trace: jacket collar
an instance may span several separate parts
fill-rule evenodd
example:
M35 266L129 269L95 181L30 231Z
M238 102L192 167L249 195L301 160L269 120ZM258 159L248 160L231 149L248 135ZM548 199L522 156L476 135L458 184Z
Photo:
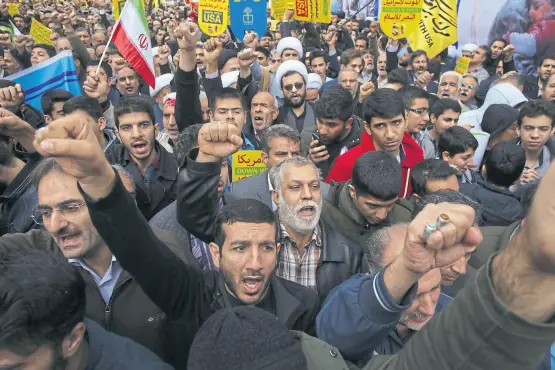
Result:
M294 322L298 319L302 311L301 303L298 298L293 295L287 290L278 277L273 274L270 278L271 292L274 296L276 315L280 322L281 322L288 327L292 327ZM226 288L224 279L221 271L218 276L217 288L214 293L213 298L214 300L210 307L215 311L220 309L233 307L230 299L230 295Z
M423 153L422 149L411 136L408 132L405 131L403 137L401 144L400 152L404 152L404 158L401 153L401 167L407 167L412 168L415 164L423 160ZM372 137L368 132L369 131L364 130L361 139L361 145L364 152L372 151L376 151L376 149Z
M31 181L33 174L34 170L40 162L41 157L38 153L34 153L30 155L28 161L10 184L4 191L0 196L0 199L6 199L12 197L19 197L20 193L24 190Z
M174 156L170 153L164 148L155 140L155 149L159 154L157 169L159 170L159 176L169 180L173 181L177 180L177 176L178 168L177 163ZM126 147L124 151L123 157L124 167L131 163L136 166L136 163L132 159Z

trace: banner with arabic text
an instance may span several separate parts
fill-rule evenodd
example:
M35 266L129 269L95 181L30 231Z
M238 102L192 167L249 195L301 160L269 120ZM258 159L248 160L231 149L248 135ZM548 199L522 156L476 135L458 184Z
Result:
M238 181L244 178L260 174L266 170L266 166L262 160L262 150L246 150L237 152L232 155L232 182Z
M294 19L301 21L313 22L318 23L331 23L331 0L295 0L295 10Z
M386 35L395 39L403 38L417 30L420 21L421 21L423 5L423 0L382 0L380 16L380 25L383 31Z

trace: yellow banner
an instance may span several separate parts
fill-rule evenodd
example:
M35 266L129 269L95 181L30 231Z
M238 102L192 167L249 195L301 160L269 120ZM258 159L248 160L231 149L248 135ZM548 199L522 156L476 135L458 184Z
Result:
M30 30L30 35L34 40L36 44L42 44L53 45L53 44L50 38L53 32L47 27L32 17L32 22Z
M330 0L295 0L295 10L294 19L301 21L304 21L320 23L331 23L331 4Z
M18 4L14 3L7 3L8 11L9 14L13 16L14 15L19 14Z
M214 37L219 35L225 31L228 25L229 15L229 0L200 0L198 7L198 22L201 29L207 35Z
M416 31L407 36L410 45L413 50L425 50L429 58L434 57L449 46L457 41L457 0L425 0L423 7L423 16Z
M272 15L275 20L281 20L284 14L287 9L295 9L295 4L294 0L272 0L271 3L271 11Z
M232 182L238 181L244 178L260 174L266 170L266 165L262 161L262 150L248 150L246 151L241 151L237 152L232 155Z
M113 8L113 13L115 20L118 20L121 12L126 2L126 0L112 0ZM145 12L145 14L148 14L148 4L147 0L143 0L143 8Z
M380 10L380 26L385 34L390 37L396 39L402 38L414 32L417 28L422 16L423 0L382 0Z
M454 71L463 75L467 72L469 65L471 61L470 58L466 57L462 57L458 58L456 66Z

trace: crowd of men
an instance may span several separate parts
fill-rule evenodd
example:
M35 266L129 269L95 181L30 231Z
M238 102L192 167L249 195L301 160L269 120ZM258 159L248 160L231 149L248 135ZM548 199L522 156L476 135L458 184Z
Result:
M167 1L163 8L149 6L146 19L152 36L156 84L150 88L108 40L114 24L111 1L94 0L84 5L49 0L33 3L22 1L13 17L6 3L0 5L0 369L66 370L177 369L203 370L452 369L552 369L551 345L555 340L555 231L550 226L555 220L555 166L550 165L555 153L555 55L538 60L536 76L523 76L514 71L514 47L498 39L490 45L460 45L431 58L423 50L412 50L405 39L388 39L374 20L345 19L343 11L334 15L330 25L297 22L287 9L275 31L239 36L227 30L216 38L204 35L196 23L196 13ZM80 97L56 88L42 95L40 110L25 102L27 91L6 77L43 62L68 49L72 52L82 91ZM259 149L265 172L232 182L233 153ZM32 17L51 29L53 46L35 43L29 33ZM472 59L465 75L453 71L459 56Z

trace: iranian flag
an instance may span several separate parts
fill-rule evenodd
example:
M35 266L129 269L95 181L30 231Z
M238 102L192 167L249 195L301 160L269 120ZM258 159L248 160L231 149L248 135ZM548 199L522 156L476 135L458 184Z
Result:
M124 58L151 87L155 88L155 76L150 36L142 0L127 0L120 14L120 18L114 28L112 36L113 42Z

